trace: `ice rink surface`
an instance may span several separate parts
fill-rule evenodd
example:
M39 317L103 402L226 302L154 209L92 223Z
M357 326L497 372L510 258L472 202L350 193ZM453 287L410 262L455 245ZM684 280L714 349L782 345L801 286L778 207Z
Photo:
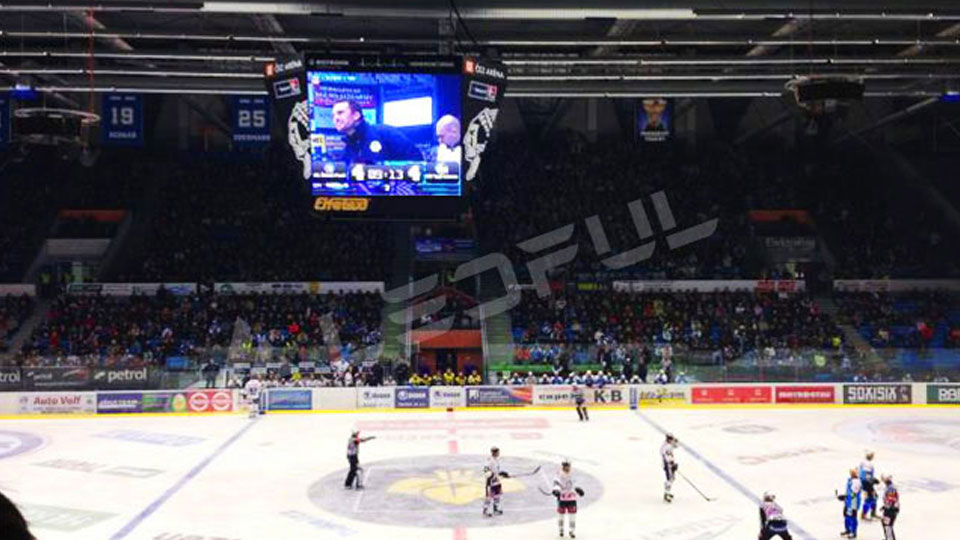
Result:
M878 474L893 474L902 496L896 535L905 540L954 538L960 494L960 413L950 408L750 408L593 410L590 423L579 423L573 410L458 410L454 412L365 412L326 414L269 414L252 421L241 415L121 417L0 421L0 488L23 508L39 540L271 540L275 539L520 540L558 537L553 499L536 489L548 486L562 456L571 459L578 482L587 491L578 515L577 538L604 540L753 540L759 532L757 498L765 491L775 492L796 539L836 539L843 528L840 503L833 496L868 449L874 449ZM482 467L492 444L501 448L504 469L516 475L542 465L541 473L505 481L504 516L482 518ZM679 477L672 505L662 501L663 477L658 451L665 429L675 434L683 444L676 454L681 472L713 500L707 501ZM344 490L346 439L354 427L378 438L360 446L367 490ZM883 539L879 522L860 522L860 540Z

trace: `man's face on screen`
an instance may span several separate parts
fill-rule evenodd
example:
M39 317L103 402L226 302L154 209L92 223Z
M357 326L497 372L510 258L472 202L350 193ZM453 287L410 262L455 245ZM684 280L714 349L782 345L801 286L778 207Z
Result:
M443 118L436 127L437 142L450 148L454 148L460 144L460 133L459 122L451 118Z
M344 133L348 134L353 132L361 116L358 111L353 111L347 101L334 104L332 111L333 121L335 129L340 133Z

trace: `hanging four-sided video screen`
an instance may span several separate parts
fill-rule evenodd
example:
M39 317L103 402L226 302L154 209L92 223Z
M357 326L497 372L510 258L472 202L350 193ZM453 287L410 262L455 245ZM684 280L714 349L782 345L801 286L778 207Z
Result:
M311 195L316 198L315 210L322 211L324 206L354 209L374 205L400 217L417 217L418 209L433 215L458 210L464 190L462 136L462 60L454 58L415 61L411 60L353 57L344 58L311 55L307 57L305 69L310 161L309 180Z

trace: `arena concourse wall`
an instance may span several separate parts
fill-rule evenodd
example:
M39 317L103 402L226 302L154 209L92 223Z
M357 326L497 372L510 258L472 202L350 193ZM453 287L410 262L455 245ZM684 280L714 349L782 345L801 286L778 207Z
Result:
M820 384L796 384L732 383L726 384L653 385L611 385L600 388L584 388L584 395L590 407L603 408L687 407L692 408L725 407L808 407L960 405L960 384L894 383ZM305 388L271 388L264 394L263 409L272 412L420 411L456 409L513 408L568 408L574 406L570 385L542 386L522 386ZM229 414L244 410L239 389L188 389L183 390L164 390L0 392L0 417L36 417L117 414Z

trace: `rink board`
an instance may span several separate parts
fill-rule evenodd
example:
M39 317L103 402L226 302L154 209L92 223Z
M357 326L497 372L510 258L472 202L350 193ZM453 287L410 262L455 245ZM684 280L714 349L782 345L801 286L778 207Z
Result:
M762 408L777 407L800 408L842 406L952 406L960 404L960 384L888 383L865 384L748 384L641 385L609 385L602 387L581 387L589 408L700 408L715 407ZM574 407L570 385L536 386L318 388L270 388L264 397L263 408L272 412L405 411L518 408L545 410ZM234 389L188 389L171 391L59 391L26 393L12 392L0 393L0 418L24 418L57 416L114 415L153 415L228 414L244 410L244 405L239 391Z

